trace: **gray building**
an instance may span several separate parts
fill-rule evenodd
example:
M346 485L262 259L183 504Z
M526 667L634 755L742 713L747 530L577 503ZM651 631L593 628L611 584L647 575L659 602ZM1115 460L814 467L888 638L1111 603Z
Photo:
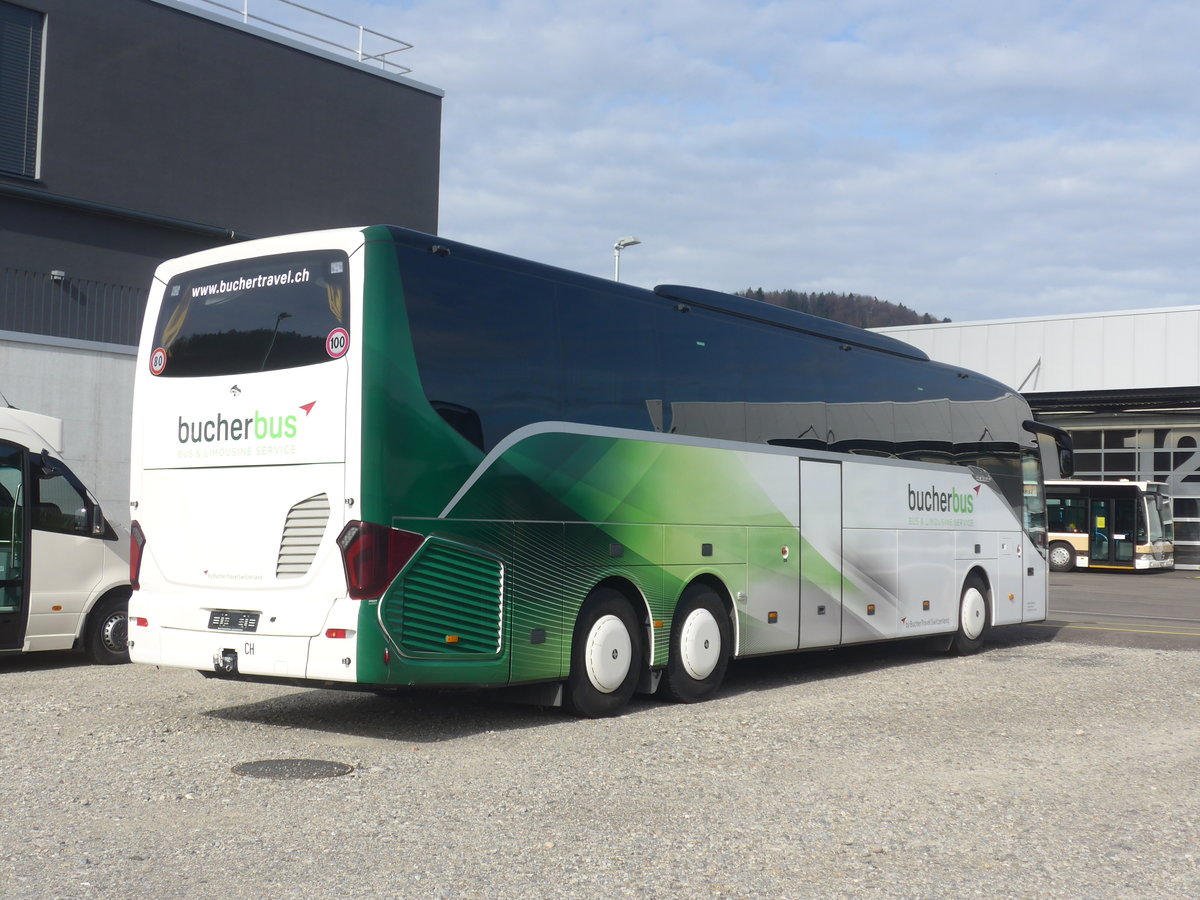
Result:
M327 42L305 40L176 0L0 0L0 391L10 404L64 419L65 456L116 521L127 521L129 422L134 351L153 268L163 259L247 237L383 222L437 232L441 92L375 62L362 62Z
M1167 482L1173 492L1177 566L1200 569L1200 354L1200 306L1163 309L901 327L877 329L920 348L936 360L977 370L1021 390L1038 419L1068 429L1076 447L1076 478L1103 480L1141 480Z

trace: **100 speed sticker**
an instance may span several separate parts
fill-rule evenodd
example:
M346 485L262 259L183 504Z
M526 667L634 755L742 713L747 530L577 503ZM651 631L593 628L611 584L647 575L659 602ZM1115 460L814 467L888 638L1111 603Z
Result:
M328 335L326 341L326 350L329 357L336 359L342 357L347 353L349 346L349 335L346 329L340 327L332 330Z

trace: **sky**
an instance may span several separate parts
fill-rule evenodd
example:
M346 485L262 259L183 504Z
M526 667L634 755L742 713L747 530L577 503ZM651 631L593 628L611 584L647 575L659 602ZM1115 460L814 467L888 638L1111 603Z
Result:
M1200 4L1194 0L1065 2L1014 0L838 0L648 0L644 2L516 0L303 0L316 7L414 44L401 58L414 79L444 90L440 222L442 236L600 276L613 276L613 241L630 234L642 241L621 254L621 280L647 287L672 282L729 291L753 287L866 294L957 321L1200 304Z

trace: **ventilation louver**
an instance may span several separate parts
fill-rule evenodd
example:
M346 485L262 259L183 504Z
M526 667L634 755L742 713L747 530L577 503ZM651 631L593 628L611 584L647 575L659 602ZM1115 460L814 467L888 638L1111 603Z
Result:
M293 506L289 512L283 530L276 570L277 579L300 578L308 572L315 557L329 519L330 509L328 497L323 493L302 501Z
M501 648L504 569L500 561L451 544L431 540L426 542L402 576L399 590L388 591L381 604L381 621L406 655L414 656L454 655L477 656L496 655Z

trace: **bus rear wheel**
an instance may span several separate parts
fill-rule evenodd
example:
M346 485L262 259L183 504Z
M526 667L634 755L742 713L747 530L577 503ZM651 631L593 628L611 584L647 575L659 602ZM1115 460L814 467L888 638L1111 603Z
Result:
M951 643L951 650L960 655L968 655L980 651L990 623L988 592L986 584L979 576L972 574L965 580L960 600L960 611L958 628Z
M128 597L119 595L103 598L89 615L84 635L84 649L88 657L95 663L105 665L125 663L129 662L128 640Z
M1049 567L1052 571L1061 572L1069 572L1074 568L1075 552L1071 546L1063 542L1055 542L1050 545L1048 556Z
M629 602L620 592L608 588L595 590L584 603L577 620L572 646L571 667L565 688L564 703L575 715L591 718L613 716L625 707L638 684L643 656L643 642L637 619Z
M729 618L716 592L704 585L694 585L686 590L680 600L673 618L668 665L663 679L662 690L669 697L679 702L696 702L708 698L721 686L728 667L731 643Z

